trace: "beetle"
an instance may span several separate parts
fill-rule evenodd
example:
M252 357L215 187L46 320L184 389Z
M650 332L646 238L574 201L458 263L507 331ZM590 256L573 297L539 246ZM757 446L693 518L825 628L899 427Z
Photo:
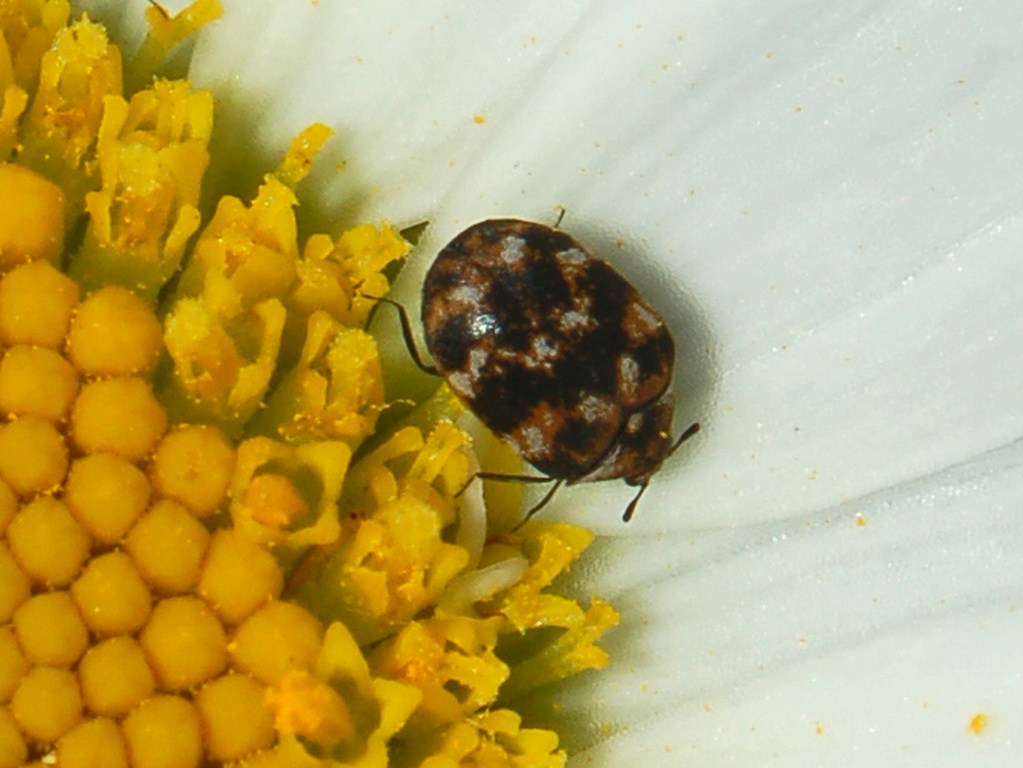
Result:
M398 309L404 337L414 362L426 372L443 376L456 395L489 428L517 450L541 475L515 475L479 472L476 478L554 483L544 498L527 513L526 520L544 506L562 484L619 479L639 489L625 510L622 520L629 521L652 476L680 445L700 430L695 422L674 439L670 436L674 409L671 385L675 350L673 338L658 313L631 283L563 230L531 221L503 218L480 221L461 232L439 252L423 283L421 316L426 345L434 364L426 364L416 350L407 313L399 303L382 299Z

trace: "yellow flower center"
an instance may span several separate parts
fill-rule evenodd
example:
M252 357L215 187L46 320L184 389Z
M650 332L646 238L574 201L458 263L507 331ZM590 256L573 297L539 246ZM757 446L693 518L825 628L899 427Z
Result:
M464 415L444 388L400 423L378 434L376 421L387 405L377 341L363 327L374 300L389 290L388 270L410 247L389 225L361 225L335 236L298 232L295 189L331 131L317 124L303 132L251 202L223 196L209 216L199 205L214 114L211 95L152 76L171 47L221 13L216 0L199 0L176 17L149 6L150 34L126 71L103 26L73 16L67 0L18 0L0 14L0 374L0 747L0 768L51 763L66 768L197 768L201 766L560 766L566 759L552 730L524 728L514 700L533 688L608 662L594 641L618 620L610 606L596 599L588 609L550 589L593 538L579 528L533 522L514 533L486 508L478 485L461 495L477 463L470 438L453 423ZM490 510L509 502L494 494ZM517 639L539 629L534 642Z

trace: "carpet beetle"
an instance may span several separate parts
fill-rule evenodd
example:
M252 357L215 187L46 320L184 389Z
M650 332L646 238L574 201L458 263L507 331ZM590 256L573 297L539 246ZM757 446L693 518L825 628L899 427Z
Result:
M404 312L401 323L412 354L421 368L440 375L483 423L515 448L543 477L480 473L481 478L555 482L549 493L529 512L530 516L544 505L560 485L619 478L640 489L624 512L628 521L651 476L677 447L700 428L694 423L676 439L671 438L673 403L671 387L675 342L661 318L639 291L605 261L590 254L578 241L557 228L518 219L493 219L476 223L458 235L442 249L426 275L422 293L422 324L433 367L418 358Z

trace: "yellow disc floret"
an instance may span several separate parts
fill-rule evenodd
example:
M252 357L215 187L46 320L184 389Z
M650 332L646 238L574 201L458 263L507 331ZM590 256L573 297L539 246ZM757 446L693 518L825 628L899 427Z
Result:
M128 768L128 755L120 729L117 723L111 719L99 717L82 722L63 735L57 744L61 768Z
M74 366L83 373L99 376L122 376L145 375L152 371L162 350L162 329L159 321L147 304L125 288L118 286L107 286L92 293L79 305L70 326L67 339L67 351Z
M88 632L77 609L67 592L57 591L38 594L21 604L13 614L13 625L18 641L26 656L33 664L60 667L71 667L85 651L88 645Z
M33 415L27 415L0 427L0 475L12 489L22 497L29 497L51 491L59 486L67 471L68 453L64 437L50 421Z
M31 595L31 581L20 564L15 559L6 544L0 543L0 621L8 621L13 614L14 610Z
M151 604L151 593L127 554L115 551L92 558L79 577L71 586L71 593L90 631L100 637L106 637L133 633L142 627L149 615Z
M274 721L266 701L267 697L266 688L249 677L241 674L227 674L204 685L196 694L194 702L203 725L208 754L212 759L225 761L236 760L256 751L270 746L274 739Z
M203 601L191 596L167 598L156 604L148 621L139 636L139 641L146 653L161 688L165 690L181 690L198 686L223 671L227 661L227 640L222 625Z
M183 506L168 499L163 499L155 504L131 529L124 541L125 550L131 555L137 569L148 584L157 591L168 594L189 592L199 581L203 560L210 537L209 531Z
M29 345L16 345L7 350L0 362L0 413L10 416L33 415L55 422L62 420L68 413L79 388L78 374L65 358L52 349Z
M56 348L63 346L71 319L79 300L79 289L77 284L46 261L34 261L15 268L0 279L0 341L6 344L25 344Z
M86 653L79 664L78 673L82 695L87 708L91 712L112 717L118 717L126 714L142 701L152 695L155 689L155 677L143 650L133 636L121 635L93 645Z
M43 496L25 505L13 518L8 528L7 539L13 556L28 577L37 583L48 586L66 586L77 576L88 555L91 542L87 532L74 518L62 502L51 497Z
M108 545L116 544L146 509L150 496L150 484L143 471L125 458L107 453L92 453L73 461L66 480L62 499L71 512L97 542Z
M160 495L179 501L198 516L205 516L214 512L223 502L235 465L235 453L228 440L221 431L213 427L195 425L182 427L167 434L160 442L155 451L150 472L155 489Z
M0 208L5 213L0 219L0 268L5 270L17 264L34 260L57 262L63 249L65 196L61 188L40 175L22 166L9 163L0 163Z
M12 628L8 626L0 627L0 704L5 704L10 698L22 678L30 667L29 662L26 658Z
M240 623L264 604L280 596L283 586L283 576L279 564L268 551L257 543L229 529L217 531L213 536L207 552L197 591L224 622L233 625Z
M72 410L72 440L78 449L87 452L109 452L132 461L140 460L148 455L166 428L167 421L165 412L146 380L138 377L118 377L89 382L82 388Z
M236 667L269 684L275 684L287 673L293 670L312 671L323 641L323 628L313 615L299 606L288 602L272 601L254 613L239 626L232 640L232 658Z
M200 765L202 757L202 724L194 706L190 701L175 695L157 695L144 701L129 714L122 723L122 730L133 768L195 768Z
M5 707L0 707L0 768L17 768L23 764L28 755L28 747L22 734L18 724L10 710Z
M60 737L78 722L82 715L82 700L75 675L70 670L43 666L34 666L21 681L11 700L10 709L24 735L41 743L49 743Z

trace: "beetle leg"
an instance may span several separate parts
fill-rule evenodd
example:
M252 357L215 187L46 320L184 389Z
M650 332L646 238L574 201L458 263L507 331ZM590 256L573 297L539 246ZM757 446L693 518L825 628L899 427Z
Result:
M541 483L553 482L554 478L540 475L528 475L493 472L481 471L473 474L459 490L454 495L455 498L461 496L470 486L475 479L503 481L508 482Z
M402 304L386 297L378 297L363 293L363 297L393 306L398 312L403 337L411 358L420 369L431 375L440 375L437 368L424 362L415 343L407 311ZM374 306L371 312L375 310L379 304Z
M566 481L563 479L558 479L541 500L529 510L523 519L513 527L511 532L517 531L524 525L550 501L561 486Z

